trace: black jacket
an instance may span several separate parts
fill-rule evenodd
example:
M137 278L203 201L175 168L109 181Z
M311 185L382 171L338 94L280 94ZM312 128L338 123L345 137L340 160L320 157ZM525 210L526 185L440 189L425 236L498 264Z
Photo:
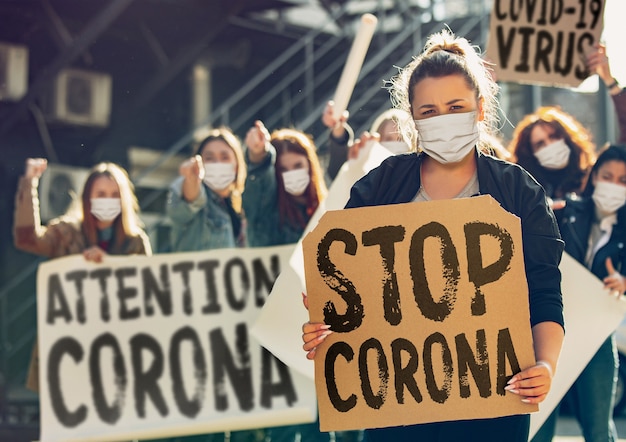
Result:
M566 198L566 205L559 217L562 236L565 242L565 251L584 266L588 246L588 241L595 214L595 206L592 199L571 195ZM611 258L615 269L623 275L626 270L626 208L622 208L618 213L618 222L614 226L608 242L597 251L592 263L591 272L601 279L607 276L607 272L605 262L607 257Z
M548 204L544 190L527 172L517 165L494 158L477 151L477 165L480 194L489 194L500 203L503 208L521 219L525 268L529 290L529 300L532 326L541 322L550 321L563 325L563 308L560 288L561 274L558 268L564 247L554 215ZM405 203L412 201L420 187L420 165L424 154L409 153L389 157L379 166L357 182L353 187L346 208Z

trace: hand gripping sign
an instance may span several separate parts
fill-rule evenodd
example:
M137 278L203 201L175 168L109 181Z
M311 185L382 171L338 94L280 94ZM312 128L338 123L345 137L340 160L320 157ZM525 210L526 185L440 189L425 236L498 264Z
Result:
M505 392L504 387L512 375L534 364L528 300L519 218L507 212L489 195L464 199L403 204L327 212L303 241L310 321L330 324L334 332L318 347L315 362L315 376L322 431L383 427L452 420L485 418L537 411L537 405L523 404L518 396Z

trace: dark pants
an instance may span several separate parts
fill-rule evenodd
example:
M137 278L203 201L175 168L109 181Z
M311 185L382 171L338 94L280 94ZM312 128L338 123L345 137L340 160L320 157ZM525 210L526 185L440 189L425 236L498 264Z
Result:
M443 422L408 426L366 430L364 442L385 442L389 441L400 442L406 441L427 442L456 442L460 441L469 442L528 442L530 415L516 415L498 418Z

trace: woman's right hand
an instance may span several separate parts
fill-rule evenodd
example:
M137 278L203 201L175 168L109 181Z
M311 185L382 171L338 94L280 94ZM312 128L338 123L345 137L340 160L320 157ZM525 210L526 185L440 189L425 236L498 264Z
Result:
M305 322L302 327L303 335L302 333L303 345L303 349L307 352L306 357L311 360L315 357L317 347L324 341L327 336L333 333L329 325L322 323L317 323Z
M317 346L323 342L327 336L331 334L330 325L322 323L317 323L305 322L302 327L303 332L302 337L304 343L303 348L307 353L306 357L310 360L314 359L316 352ZM308 298L306 294L302 293L304 307L308 310Z
M349 115L348 110L344 111L342 115L336 116L334 112L334 101L328 101L323 113L322 118L322 122L327 128L331 129L333 137L340 139L344 137L346 130L344 126L348 119Z
M188 159L183 162L179 168L180 175L187 179L196 179L201 180L204 176L204 166L202 158L200 155L196 155Z
M98 246L93 246L84 250L83 253L85 260L90 261L97 263L101 263L104 257L108 254Z
M270 136L269 132L261 120L257 120L254 124L248 131L245 138L245 143L248 149L248 156L251 162L258 163L262 161L267 153L266 145L270 140Z
M36 178L40 178L46 169L47 167L47 160L43 158L28 158L26 161L25 173L25 177L31 179Z
M365 130L361 135L350 147L348 153L348 159L354 159L358 158L361 151L368 143L373 141L378 142L380 141L380 135L377 133L371 133Z

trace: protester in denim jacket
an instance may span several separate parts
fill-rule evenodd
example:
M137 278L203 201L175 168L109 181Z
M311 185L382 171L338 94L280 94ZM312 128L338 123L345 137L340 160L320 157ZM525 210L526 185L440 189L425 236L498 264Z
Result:
M200 144L195 156L185 161L180 167L180 176L172 183L167 203L167 213L172 222L171 241L171 251L175 252L207 250L221 248L230 248L245 245L245 231L241 205L241 196L246 175L246 169L240 142L232 132L225 128L214 129Z
M244 247L246 243L245 238L245 222L242 209L241 197L246 176L246 168L240 141L228 128L212 129L208 136L200 142L195 156L185 161L180 167L180 176L171 184L167 207L167 212L172 221L172 251L176 252L209 250L223 248ZM191 436L180 439L186 442L220 442L227 440L234 442L256 442L265 439L262 430L229 431L228 438L225 433L219 433Z
M243 196L243 204L247 222L247 237L250 246L258 247L296 243L300 238L310 218L326 194L326 189L315 146L311 138L300 131L293 129L281 129L274 132L271 136L261 121L257 121L246 135L248 175Z

